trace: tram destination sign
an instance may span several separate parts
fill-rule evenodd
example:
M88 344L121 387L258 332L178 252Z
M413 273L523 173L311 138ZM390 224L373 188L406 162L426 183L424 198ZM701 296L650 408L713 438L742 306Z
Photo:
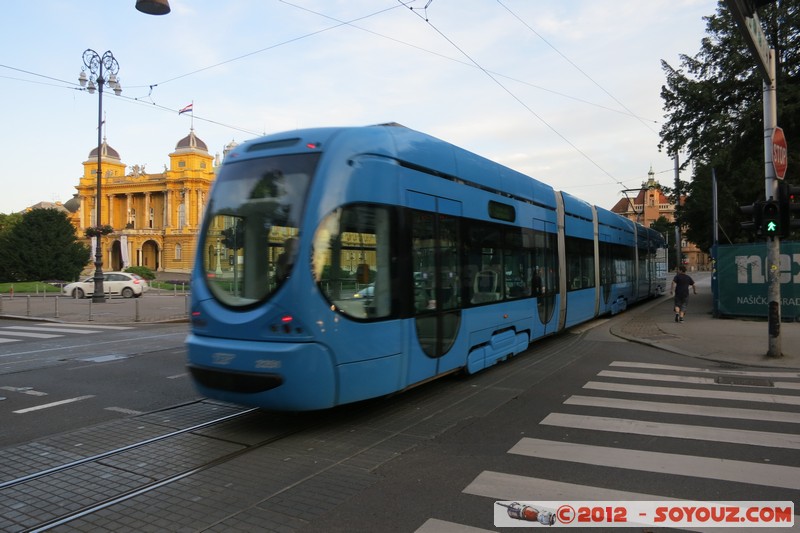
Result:
M784 179L788 164L788 148L786 139L782 128L776 127L773 132L772 139L772 161L776 176L779 179Z

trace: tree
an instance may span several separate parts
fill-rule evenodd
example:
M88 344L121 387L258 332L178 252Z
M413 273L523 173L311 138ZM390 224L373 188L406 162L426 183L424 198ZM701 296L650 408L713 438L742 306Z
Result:
M687 227L687 238L705 250L712 244L711 194L712 168L718 177L719 222L723 240L742 241L753 237L740 231L739 222L743 220L738 207L764 198L764 141L762 81L755 62L724 1L719 1L716 14L706 17L708 36L702 40L700 51L693 57L681 55L681 68L677 69L662 61L667 81L661 92L667 119L661 130L661 147L672 153L682 153L683 168L693 165L693 181L689 184L681 184L680 190L687 196L677 215L682 226ZM800 36L800 0L781 0L760 8L759 14L767 39L776 51L778 122L784 128L789 146L800 146L800 51L793 45ZM786 181L799 181L800 153L790 150Z
M0 234L0 281L65 280L75 280L90 259L90 249L78 241L73 227L65 213L54 209L35 209L23 214L19 222L8 231Z
M4 214L0 212L0 235L8 231L21 220L22 215L18 213Z

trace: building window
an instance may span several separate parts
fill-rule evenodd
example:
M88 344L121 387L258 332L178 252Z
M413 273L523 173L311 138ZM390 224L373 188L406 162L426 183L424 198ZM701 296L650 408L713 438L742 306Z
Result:
M184 161L179 161L178 164L179 167L184 167L186 166L186 162Z
M205 169L206 167L206 161L205 163L204 161L200 163L200 167L201 169Z
M175 260L181 260L182 258L182 248L181 244L176 244L175 247Z

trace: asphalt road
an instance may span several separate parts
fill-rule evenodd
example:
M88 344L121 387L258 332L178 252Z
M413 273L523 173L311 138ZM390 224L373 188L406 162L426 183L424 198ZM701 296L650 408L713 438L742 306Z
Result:
M800 375L792 370L739 367L679 355L611 336L608 329L624 316L596 321L593 325L534 344L529 351L475 376L450 376L401 394L303 417L254 412L246 422L234 422L182 437L162 453L143 453L128 461L102 461L85 467L91 480L103 477L92 472L157 478L166 459L197 471L94 513L80 516L63 531L94 529L216 531L413 532L496 531L497 501L610 501L663 500L732 501L800 503ZM69 444L70 455L81 452L70 443L85 443L97 450L136 440L139 427L191 427L191 410L209 405L137 415L196 398L184 373L182 325L142 325L133 330L108 330L94 334L68 333L61 337L0 345L0 425L2 453L18 458L8 468L42 461L41 450ZM32 501L27 493L14 494L12 486L8 497L20 502L7 516L10 523L32 505L55 512L58 505ZM237 444L242 450L224 461L196 450ZM64 500L63 489L41 485L55 502ZM78 436L67 439L49 436L67 431ZM80 493L71 503L82 506Z
M186 324L118 326L82 326L25 321L3 320L0 324L0 441L0 447L35 440L51 434L82 428L102 422L160 409L197 398L185 370L185 350L183 344L186 334Z

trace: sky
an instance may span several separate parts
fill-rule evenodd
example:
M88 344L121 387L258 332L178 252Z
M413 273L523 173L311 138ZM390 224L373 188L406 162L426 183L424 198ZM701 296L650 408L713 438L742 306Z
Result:
M90 151L97 146L98 96L78 88L84 50L111 51L119 64L120 96L104 91L105 138L127 166L142 165L147 173L162 173L178 141L193 130L215 156L231 141L239 143L261 135L307 127L366 125L393 122L433 135L514 169L599 206L609 209L624 197L622 190L641 187L651 167L661 184L674 184L674 160L657 148L664 114L660 91L665 82L661 61L678 68L681 54L695 55L705 34L705 18L717 10L717 0L239 0L169 0L171 13L160 17L136 11L135 0L33 0L6 4L0 26L0 145L2 149L0 213L17 212L41 201L66 202L74 195ZM177 112L192 103L193 114Z

